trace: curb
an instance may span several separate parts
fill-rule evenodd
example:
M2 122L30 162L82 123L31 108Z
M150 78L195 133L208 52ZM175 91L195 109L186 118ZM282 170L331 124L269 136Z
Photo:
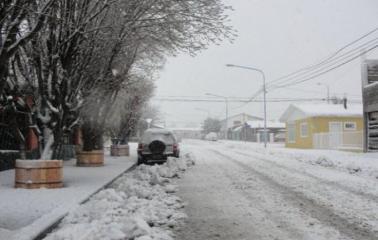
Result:
M137 167L137 163L135 163L121 173L119 174L111 180L103 185L98 189L83 200L76 205L81 205L89 201L91 197L103 190L107 188L111 185L119 178L123 175L133 170ZM41 240L43 239L56 228L57 228L61 221L68 215L69 211L69 209L65 214L52 223L38 234L37 236L32 239L35 240Z

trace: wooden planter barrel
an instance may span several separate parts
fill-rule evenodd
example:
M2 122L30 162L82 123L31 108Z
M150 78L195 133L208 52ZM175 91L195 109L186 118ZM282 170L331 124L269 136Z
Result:
M39 188L59 188L63 187L63 160L16 160L15 177L15 187L18 188L34 189Z
M101 150L96 150L92 151L82 151L78 152L76 157L77 159L77 166L90 167L94 167L103 166L104 164L104 152Z
M111 156L128 156L130 155L129 150L129 145L127 144L123 145L112 145L111 148Z

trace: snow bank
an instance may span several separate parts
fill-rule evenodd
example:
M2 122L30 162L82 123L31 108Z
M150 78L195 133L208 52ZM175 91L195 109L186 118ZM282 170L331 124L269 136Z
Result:
M100 192L94 196L86 203L73 210L63 220L56 231L48 235L45 239L54 240L86 239L95 240L114 240L119 239L126 240L130 239L141 240L148 240L152 239L163 240L168 240L173 239L170 229L176 227L186 216L181 209L185 206L178 197L172 194L176 191L176 186L172 183L172 179L178 177L191 166L195 163L192 154L186 154L181 158L169 158L165 164L152 166L144 165L138 166L135 170L120 177L111 187Z
M378 179L378 153L360 153L331 150L321 150L284 148L283 145L275 144L269 145L269 148L265 149L260 144L254 143L250 143L225 141L223 142L229 149L247 151L253 154L269 156L269 159L279 162L293 160L313 165L317 165L322 167L335 169L355 175Z

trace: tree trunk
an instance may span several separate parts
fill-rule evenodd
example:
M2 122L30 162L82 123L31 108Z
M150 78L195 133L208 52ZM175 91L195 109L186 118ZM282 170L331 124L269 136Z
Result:
M83 145L83 151L103 150L103 126L101 126L95 123L85 122L84 123L82 127Z

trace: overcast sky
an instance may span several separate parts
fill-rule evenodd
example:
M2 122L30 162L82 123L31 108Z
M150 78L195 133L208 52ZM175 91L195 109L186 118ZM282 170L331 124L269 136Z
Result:
M268 82L325 58L338 49L368 32L378 27L378 0L231 0L225 2L233 7L234 11L230 13L232 24L238 32L238 37L234 43L223 42L220 46L213 46L194 57L183 55L169 59L156 84L156 96L203 96L207 92L230 97L249 97L261 87L262 83L261 76L255 72L238 69L226 68L225 64L230 63L256 67L264 70ZM361 98L360 58L330 73L302 84L269 92L267 98L319 98L326 97L326 86L316 84L320 82L329 85L331 94L341 96L345 93L351 98ZM183 127L189 123L200 123L207 117L208 113L199 111L195 108L208 109L213 117L225 118L225 104L219 103L190 103L153 101L153 104L159 107L163 118L170 124L175 123ZM237 114L243 112L258 116L263 116L263 103L252 103L240 108L241 103L232 103L230 107L230 115ZM285 102L268 104L268 119L278 119L289 103ZM368 53L366 58L378 58L378 50ZM378 37L376 32L369 39Z

